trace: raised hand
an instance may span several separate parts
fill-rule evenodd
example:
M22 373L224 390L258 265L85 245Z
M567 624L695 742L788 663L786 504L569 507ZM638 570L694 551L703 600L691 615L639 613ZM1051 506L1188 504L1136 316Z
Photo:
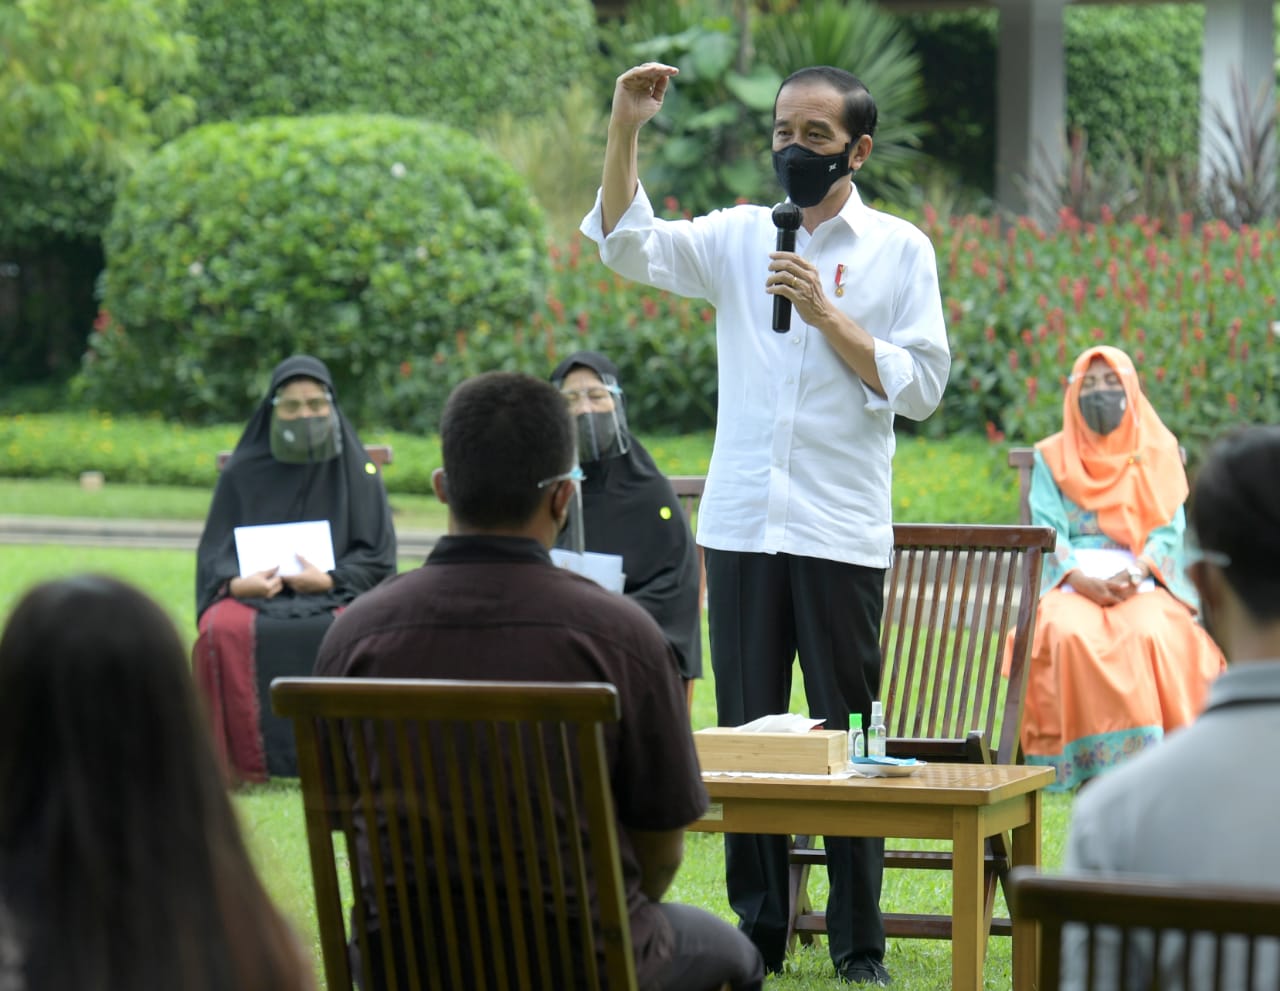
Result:
M662 106L669 80L680 72L676 67L654 62L648 62L627 70L617 78L613 100L611 124L630 129L638 129L659 112Z

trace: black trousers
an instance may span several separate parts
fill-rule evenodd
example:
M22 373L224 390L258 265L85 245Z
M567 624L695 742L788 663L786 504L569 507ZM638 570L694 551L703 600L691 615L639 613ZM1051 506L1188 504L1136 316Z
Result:
M798 653L810 717L825 719L827 729L846 729L851 712L860 712L868 726L872 699L878 698L882 665L879 640L883 606L884 570L807 557L707 550L706 555L709 631L719 724L725 727L788 709L794 663ZM879 904L883 874L883 838L825 838L830 889L826 912L829 950L836 969L857 958L883 959L886 939ZM728 899L744 931L759 948L767 967L779 969L785 956L788 916L788 836L725 834Z

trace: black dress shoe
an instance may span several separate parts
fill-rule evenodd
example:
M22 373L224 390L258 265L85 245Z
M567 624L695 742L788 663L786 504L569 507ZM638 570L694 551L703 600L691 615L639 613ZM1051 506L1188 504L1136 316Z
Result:
M838 976L843 982L859 985L883 987L891 984L891 979L888 971L881 961L870 958L863 958L848 962L839 969Z

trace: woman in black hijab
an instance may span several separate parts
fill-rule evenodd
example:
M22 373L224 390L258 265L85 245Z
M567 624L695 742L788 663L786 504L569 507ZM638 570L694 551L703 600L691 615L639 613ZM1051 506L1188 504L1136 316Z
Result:
M686 681L702 676L700 578L696 549L687 519L669 481L657 468L647 450L629 433L616 365L597 352L583 351L570 355L555 368L550 379L565 396L577 424L579 461L586 475L581 486L584 550L622 556L626 594L644 608L658 623L677 656L680 671ZM564 547L574 529L573 520L560 539Z
M301 354L283 361L273 372L268 392L251 418L219 478L198 549L196 593L199 636L193 650L193 672L208 705L216 749L235 780L262 781L269 775L296 776L296 752L290 723L271 714L268 688L273 677L311 674L318 647L337 610L396 571L396 543L383 481L356 433L338 407L330 373L321 360ZM241 576L234 535L235 527L328 520L336 566L326 572L302 558L300 573L282 576L275 568Z

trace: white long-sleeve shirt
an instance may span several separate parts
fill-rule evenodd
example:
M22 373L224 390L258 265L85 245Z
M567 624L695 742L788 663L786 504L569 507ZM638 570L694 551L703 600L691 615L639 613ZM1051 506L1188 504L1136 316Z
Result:
M875 337L875 361L886 397L875 394L838 355L818 329L806 325L794 311L788 334L771 330L773 297L764 290L777 233L769 208L744 204L684 222L657 219L642 186L612 232L603 236L600 197L580 229L600 245L601 259L620 275L685 296L705 298L715 307L719 400L714 448L698 516L697 541L706 547L743 552L787 553L884 568L891 562L891 461L894 449L893 415L922 420L936 408L948 378L950 359L932 245L924 234L902 219L865 207L854 189L842 212L813 231L798 230L796 252L817 266L828 299ZM844 293L836 296L836 267L841 266Z

